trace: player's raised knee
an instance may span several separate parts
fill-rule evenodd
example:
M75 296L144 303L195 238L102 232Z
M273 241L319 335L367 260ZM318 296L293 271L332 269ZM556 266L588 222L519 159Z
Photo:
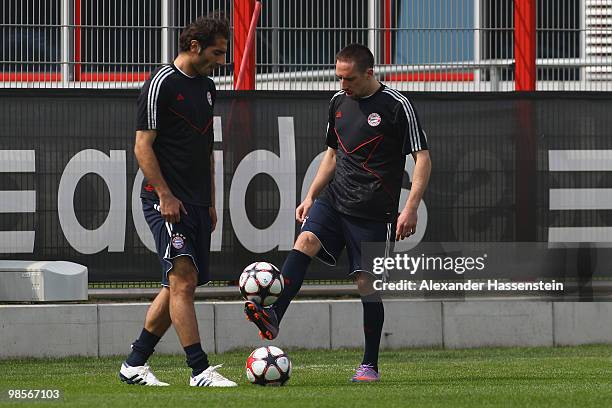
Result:
M303 253L312 257L317 254L321 247L321 243L318 239L313 233L307 231L301 233L298 237L293 248Z

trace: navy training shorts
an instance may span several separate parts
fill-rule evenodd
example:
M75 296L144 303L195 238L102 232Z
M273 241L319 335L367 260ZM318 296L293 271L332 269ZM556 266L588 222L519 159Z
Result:
M209 207L193 205L183 203L188 214L181 213L179 223L172 224L165 221L160 212L159 201L142 198L144 216L154 236L156 248L162 271L162 286L169 287L168 273L173 266L172 260L180 256L190 256L196 268L198 276L198 285L204 285L210 281L209 263L210 257L211 231L211 220L209 212Z
M311 207L301 228L301 232L310 232L315 235L321 244L321 249L315 257L321 261L331 266L335 266L336 262L342 251L346 246L349 263L349 276L359 272L366 272L376 276L372 271L372 254L362 255L362 243L384 243L384 252L376 255L388 257L392 250L395 237L395 223L369 220L340 213L326 201L317 198Z

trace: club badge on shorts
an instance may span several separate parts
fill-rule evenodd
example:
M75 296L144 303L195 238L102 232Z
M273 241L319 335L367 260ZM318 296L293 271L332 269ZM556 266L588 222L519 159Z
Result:
M378 126L381 122L381 118L379 114L377 113L371 113L368 117L367 121L370 126L374 127Z
M176 234L173 234L171 239L171 243L174 248L178 250L182 249L185 245L185 241L186 237L183 235L179 233L174 233Z
M214 105L213 104L212 100L212 96L210 92L211 91L207 91L207 99L210 106Z

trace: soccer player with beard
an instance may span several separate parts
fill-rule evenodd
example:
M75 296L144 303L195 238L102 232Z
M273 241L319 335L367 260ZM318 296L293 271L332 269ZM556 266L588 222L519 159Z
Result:
M146 363L160 339L172 323L184 349L188 365L191 369L190 386L231 387L237 384L222 376L217 370L219 366L211 366L201 344L194 304L195 287L210 282L209 257L211 234L216 225L213 142L213 109L216 96L215 84L208 76L219 66L225 63L229 33L229 22L221 16L208 16L199 18L183 29L179 40L180 52L172 64L159 67L144 85L139 96L135 154L145 178L142 186L141 195L144 215L153 234L162 271L161 290L149 308L141 334L132 345L132 351L120 368L120 379L129 384L164 386L168 384L158 380Z

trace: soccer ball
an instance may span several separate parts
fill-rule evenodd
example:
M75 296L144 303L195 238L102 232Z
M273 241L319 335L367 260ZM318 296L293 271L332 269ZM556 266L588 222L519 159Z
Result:
M279 347L272 346L258 348L251 353L248 358L246 364L246 374L249 381L254 384L263 385L284 385L290 378L292 370L292 365L288 356Z
M245 268L239 278L239 286L242 296L246 299L264 306L268 306L274 303L280 295L284 287L283 277L278 269L270 263L266 262L254 262Z

